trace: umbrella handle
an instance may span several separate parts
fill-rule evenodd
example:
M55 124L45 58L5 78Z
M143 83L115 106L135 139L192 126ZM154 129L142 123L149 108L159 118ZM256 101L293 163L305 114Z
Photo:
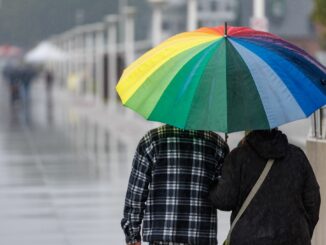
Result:
M229 139L228 133L225 133L225 141L227 144L228 137Z

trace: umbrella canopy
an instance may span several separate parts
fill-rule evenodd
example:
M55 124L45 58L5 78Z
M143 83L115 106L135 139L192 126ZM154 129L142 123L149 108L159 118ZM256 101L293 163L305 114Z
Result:
M169 39L145 54L128 67L124 72L117 86L117 91L124 105L134 110L147 119L166 123L180 128L229 132L257 129L270 129L289 122L307 117L317 109L326 104L326 69L304 51L273 34L254 30L246 27L220 27L202 28L192 32L181 33Z
M25 59L27 62L34 63L44 63L54 61L61 61L66 59L66 54L61 50L59 48L48 42L42 42L33 49L26 54Z

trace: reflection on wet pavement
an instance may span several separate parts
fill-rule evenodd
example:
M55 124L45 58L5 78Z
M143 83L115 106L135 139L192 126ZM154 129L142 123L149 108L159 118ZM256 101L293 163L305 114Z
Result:
M93 125L85 119L70 115L69 109L59 103L50 101L45 98L43 87L36 84L33 89L29 108L17 103L10 108L5 88L1 90L0 151L0 244L13 245L17 244L32 245L69 245L76 244L80 245L123 244L123 238L120 226L120 222L131 157L130 151L125 143L120 141L111 133L97 125Z

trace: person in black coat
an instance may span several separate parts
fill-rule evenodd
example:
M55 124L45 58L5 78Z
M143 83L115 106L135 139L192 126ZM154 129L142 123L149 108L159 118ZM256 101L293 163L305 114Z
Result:
M287 137L280 130L273 130L259 130L250 132L238 146L226 157L220 180L210 188L210 198L216 208L225 211L232 211L231 222L233 221L246 198L264 169L268 159L276 159L267 177L232 231L230 245L310 245L314 229L319 219L320 197L319 187L310 163L301 149L288 143Z

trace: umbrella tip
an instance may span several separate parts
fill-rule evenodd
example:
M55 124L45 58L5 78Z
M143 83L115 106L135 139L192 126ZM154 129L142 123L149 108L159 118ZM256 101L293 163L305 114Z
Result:
M227 37L228 33L227 32L227 22L224 22L224 37Z

